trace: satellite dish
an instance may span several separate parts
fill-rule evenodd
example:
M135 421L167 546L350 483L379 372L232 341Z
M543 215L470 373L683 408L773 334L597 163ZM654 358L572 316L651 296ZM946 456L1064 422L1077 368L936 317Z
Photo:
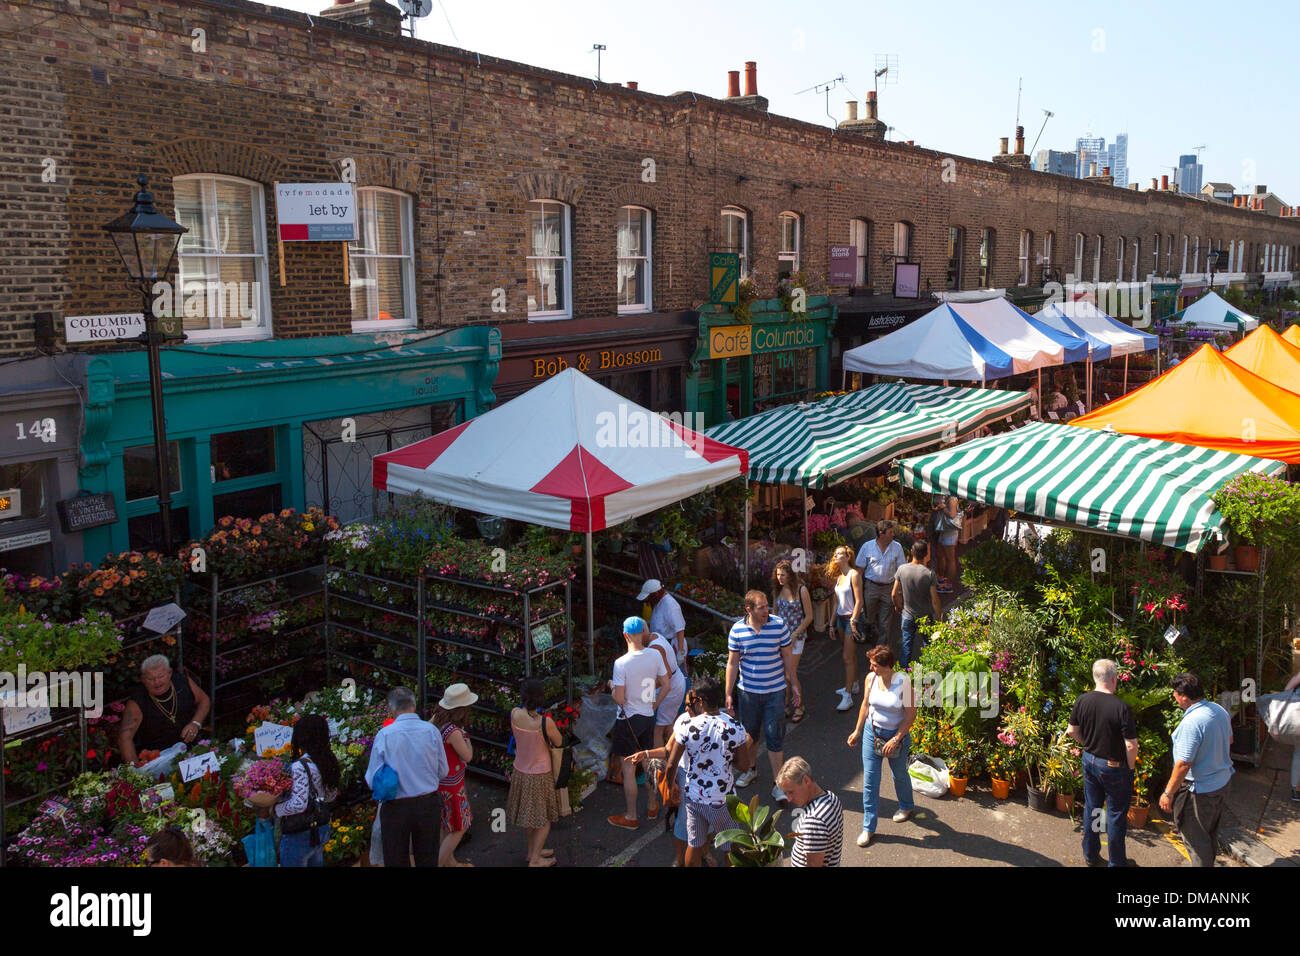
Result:
M413 19L418 19L428 16L432 10L432 0L399 0L399 6L407 17Z

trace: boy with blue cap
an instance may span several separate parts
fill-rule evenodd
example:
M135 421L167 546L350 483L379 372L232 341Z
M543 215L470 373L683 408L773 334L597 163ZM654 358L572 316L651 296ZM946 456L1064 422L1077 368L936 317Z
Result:
M650 632L644 619L633 616L623 621L623 635L629 650L614 662L611 689L614 698L621 708L614 727L612 755L623 758L622 781L627 813L606 818L612 825L627 829L638 829L636 767L630 756L653 746L655 716L658 697L668 691L671 679L663 657L657 648L649 647ZM646 774L647 792L653 789L652 775ZM650 817L657 816L657 806Z

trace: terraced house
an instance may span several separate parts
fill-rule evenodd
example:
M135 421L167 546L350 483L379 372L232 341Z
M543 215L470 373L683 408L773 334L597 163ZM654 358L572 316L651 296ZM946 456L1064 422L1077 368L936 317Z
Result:
M1031 171L1020 133L989 162L888 141L873 98L832 129L769 114L755 63L718 80L727 96L649 91L572 76L402 37L397 10L380 0L342 3L313 17L237 0L8 0L0 17L3 234L0 238L0 488L19 491L20 509L0 522L0 565L40 571L159 540L150 397L144 350L118 337L142 306L103 227L130 208L142 172L160 210L184 224L174 285L159 289L152 308L188 340L162 349L163 392L177 538L204 533L218 517L321 504L344 520L372 513L369 457L467 419L568 366L655 410L703 412L709 422L807 396L835 379L840 352L921 315L931 291L1003 287L1030 308L1051 279L1134 283L1155 275L1185 294L1206 283L1206 252L1223 250L1216 283L1291 284L1300 242L1300 220L1168 191L1116 189L1103 173L1082 181ZM760 294L746 324L710 301L710 253L731 252ZM356 238L346 243L279 217L283 210L353 202ZM776 293L782 276L808 283L806 311Z

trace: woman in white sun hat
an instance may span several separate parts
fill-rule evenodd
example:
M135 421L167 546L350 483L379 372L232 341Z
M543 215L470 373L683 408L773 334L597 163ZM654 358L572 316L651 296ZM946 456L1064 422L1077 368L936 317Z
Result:
M472 866L472 864L458 862L453 854L471 825L472 816L465 788L465 777L468 763L473 759L473 748L468 736L459 726L467 719L472 705L480 698L463 683L457 683L449 686L436 707L431 721L442 735L448 766L448 774L440 780L438 791L442 799L441 841L438 866Z

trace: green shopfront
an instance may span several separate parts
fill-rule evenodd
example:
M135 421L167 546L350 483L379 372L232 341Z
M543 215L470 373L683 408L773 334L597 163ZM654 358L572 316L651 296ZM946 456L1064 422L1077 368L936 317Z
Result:
M732 312L724 306L708 305L700 307L700 338L693 361L699 370L687 380L688 408L704 413L706 426L744 417L774 406L809 399L828 388L829 366L829 343L837 312L825 296L809 296L805 313L791 313L780 299L753 301L749 323L738 323Z
M355 335L164 349L162 360L174 537L180 542L205 534L222 515L252 517L284 508L322 507L343 521L371 517L379 505L370 483L370 457L472 418L491 406L501 344L498 330L479 327L429 333ZM160 541L149 383L144 351L99 354L89 361L80 477L82 492L112 492L117 503L118 521L81 532L85 559L96 563L107 552L157 547Z

